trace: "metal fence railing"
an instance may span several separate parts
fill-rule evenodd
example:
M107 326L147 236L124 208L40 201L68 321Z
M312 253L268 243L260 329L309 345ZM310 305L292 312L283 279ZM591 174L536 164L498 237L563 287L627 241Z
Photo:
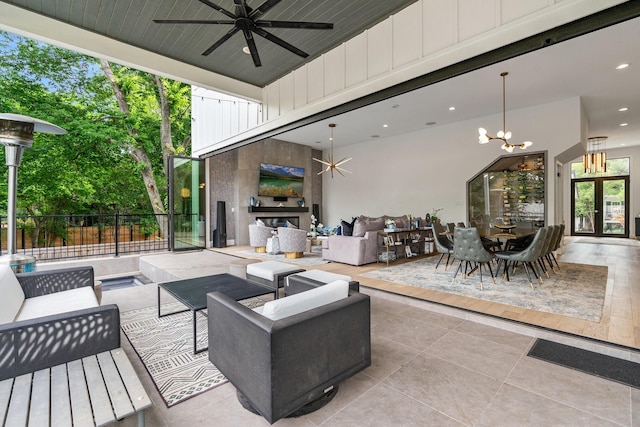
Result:
M49 261L76 258L102 256L111 256L168 250L168 214L114 214L110 215L90 214L81 215L17 216L16 253L34 256L39 261ZM0 254L6 254L7 244L6 216L0 216L0 239L1 243Z

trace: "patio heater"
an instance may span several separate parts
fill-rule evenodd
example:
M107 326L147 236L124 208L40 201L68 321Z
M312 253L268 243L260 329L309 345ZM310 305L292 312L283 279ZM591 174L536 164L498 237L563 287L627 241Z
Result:
M16 272L29 272L35 270L36 259L32 256L17 254L16 200L17 180L17 175L24 149L33 146L33 132L40 132L54 134L66 134L65 130L57 126L42 120L18 114L0 113L0 144L5 145L5 156L8 169L7 221L7 254L0 257L0 264L8 264Z

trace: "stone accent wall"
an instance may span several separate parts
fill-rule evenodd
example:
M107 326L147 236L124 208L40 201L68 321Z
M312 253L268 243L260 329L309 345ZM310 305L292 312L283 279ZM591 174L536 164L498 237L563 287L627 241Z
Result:
M210 180L210 221L212 232L215 227L216 219L216 202L221 200L226 202L227 226L227 241L233 241L235 245L248 245L248 225L258 217L289 216L300 216L300 229L309 229L313 204L318 204L322 213L322 176L316 175L322 170L321 164L312 160L313 157L322 158L322 152L306 146L275 139L268 139L251 144L211 157L209 170ZM267 163L303 167L305 171L303 194L306 206L310 212L290 214L286 211L286 207L297 207L298 199L291 198L283 203L284 207L282 214L266 213L248 213L249 198L253 196L263 206L276 206L281 202L276 202L271 198L257 196L260 163Z

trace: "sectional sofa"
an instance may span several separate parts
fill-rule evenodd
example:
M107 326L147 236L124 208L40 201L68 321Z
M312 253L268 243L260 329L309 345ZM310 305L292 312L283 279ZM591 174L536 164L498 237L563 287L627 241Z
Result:
M343 263L357 266L372 263L377 261L378 253L378 231L383 230L387 219L394 219L397 228L408 228L410 219L406 216L393 217L384 215L379 217L372 217L360 216L355 219L351 235L344 235L345 225L343 221L343 234L329 236L327 240L323 241L322 254L323 259L330 261Z

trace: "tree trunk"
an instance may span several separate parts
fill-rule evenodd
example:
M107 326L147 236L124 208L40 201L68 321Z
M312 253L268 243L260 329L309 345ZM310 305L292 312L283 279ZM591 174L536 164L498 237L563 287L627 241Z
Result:
M160 130L161 144L163 159L164 176L168 176L167 170L168 166L168 159L175 151L172 140L170 116L170 106L166 97L166 91L162 80L159 76L153 75L158 92L158 104L161 115L161 125Z
M153 171L151 166L151 162L146 152L142 149L132 144L127 144L127 151L137 164L142 166L140 170L153 211L156 215L165 213L164 207L162 202ZM103 70L112 87L120 109L122 113L126 115L129 111L129 107L123 92L118 84L108 61L101 59L100 62ZM165 118L165 114L163 110L162 119L161 135L168 130L169 136L169 143L171 143L171 131L169 117ZM131 128L127 128L130 135L135 139L137 135L137 131ZM163 223L159 221L159 225L162 231L166 230ZM164 98L166 103L166 97L163 90L160 98ZM163 138L163 157L164 155L164 135ZM167 113L169 110L167 103Z

